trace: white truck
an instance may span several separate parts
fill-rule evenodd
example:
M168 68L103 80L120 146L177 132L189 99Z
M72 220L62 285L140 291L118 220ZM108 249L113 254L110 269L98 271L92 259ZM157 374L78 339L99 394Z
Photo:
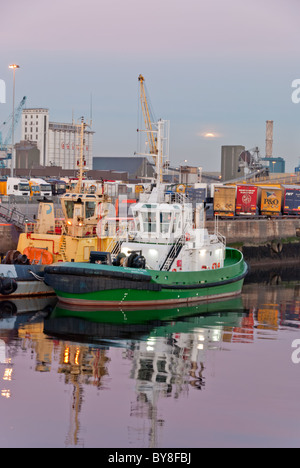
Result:
M46 196L51 197L52 195L52 189L51 184L40 178L30 178L29 182L31 195Z
M0 180L0 194L5 196L9 195L20 196L24 197L30 196L30 188L28 180L24 178L14 177L7 177L7 179Z

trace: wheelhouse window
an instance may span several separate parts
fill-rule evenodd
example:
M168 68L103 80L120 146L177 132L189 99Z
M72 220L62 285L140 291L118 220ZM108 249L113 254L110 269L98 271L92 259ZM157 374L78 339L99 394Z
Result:
M143 231L146 232L151 233L156 232L156 212L146 211L148 212L143 212L141 213L143 225Z
M175 233L176 230L180 228L180 214L179 212L175 212L175 216L174 223L172 229L172 233Z
M67 218L73 218L74 209L74 205L73 201L66 201L64 202L66 211Z
M85 205L85 216L86 218L90 218L90 217L94 216L96 206L96 202L92 201L87 201Z
M172 213L170 212L160 212L160 231L162 234L166 234L169 232L169 228L172 220Z

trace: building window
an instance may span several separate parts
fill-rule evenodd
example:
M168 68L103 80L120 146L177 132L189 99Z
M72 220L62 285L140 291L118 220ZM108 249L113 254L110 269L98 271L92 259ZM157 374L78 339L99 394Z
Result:
M27 132L27 127L25 127L25 132Z
M36 127L36 132L38 132L38 127Z

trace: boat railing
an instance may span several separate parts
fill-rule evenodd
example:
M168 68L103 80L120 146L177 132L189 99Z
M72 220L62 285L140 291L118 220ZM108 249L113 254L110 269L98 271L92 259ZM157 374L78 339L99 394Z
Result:
M209 236L211 236L211 243L220 243L224 245L225 247L226 243L226 237L222 235L222 234L218 232L215 232Z
M112 234L107 237L112 237L112 238L107 247L107 251L108 251L114 254L118 254L120 252L121 248L121 244L126 240L128 240L128 228L127 224L123 224L125 225L120 225L117 230L114 231L113 236Z
M177 192L175 192L174 203L184 204L188 202L189 201L188 198L185 193Z
M55 219L54 231L53 229L48 230L47 233L50 234L64 235L67 234L64 219ZM36 234L40 232L40 227L38 222L29 222L25 223L25 233L32 234Z

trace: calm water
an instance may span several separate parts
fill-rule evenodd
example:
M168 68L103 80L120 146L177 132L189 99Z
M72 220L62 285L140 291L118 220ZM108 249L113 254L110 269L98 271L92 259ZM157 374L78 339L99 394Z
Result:
M136 313L123 311L110 316L104 313L85 317L66 317L67 312L56 305L53 298L15 302L6 301L0 304L0 447L78 447L141 448L246 447L300 447L300 351L292 347L295 340L300 340L300 282L298 272L294 275L272 271L250 276L245 284L242 297L230 301L190 308L165 310L159 314L156 310L142 314L143 322ZM251 283L256 276L258 283ZM300 349L300 341L294 345Z

